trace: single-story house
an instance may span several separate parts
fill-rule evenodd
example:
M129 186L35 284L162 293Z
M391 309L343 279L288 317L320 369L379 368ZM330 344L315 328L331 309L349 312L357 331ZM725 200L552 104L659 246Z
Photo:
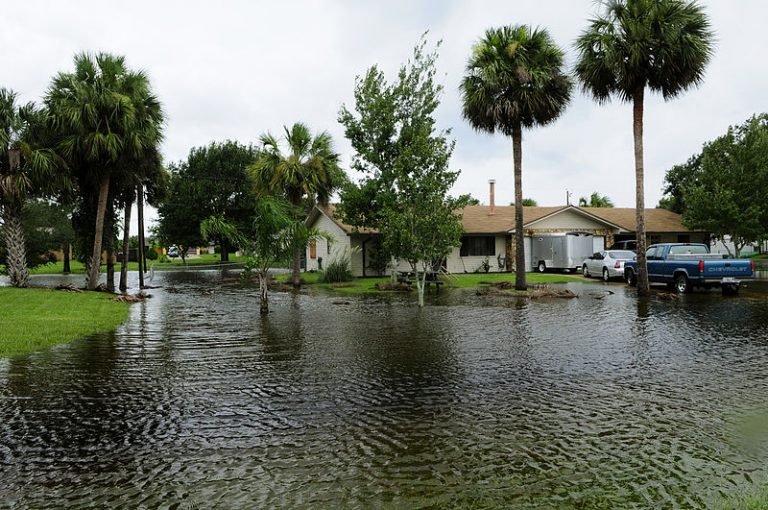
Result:
M443 263L450 273L475 272L487 263L490 271L505 271L512 268L515 248L514 243L515 211L513 206L466 206L461 212L464 231L460 246L454 248ZM635 208L591 208L566 205L551 207L524 207L523 218L525 233L526 272L534 269L530 256L532 238L538 234L549 233L581 232L592 234L594 251L599 251L619 240L634 239ZM360 229L344 223L337 217L334 204L323 207L315 207L307 217L306 224L331 234L332 243L322 239L309 245L306 255L306 270L322 270L330 261L345 255L350 257L352 273L356 276L376 276L380 273L370 268L379 236L377 230ZM648 243L667 242L707 242L705 232L691 231L682 224L680 215L663 209L646 209L646 230ZM398 270L411 269L403 261Z

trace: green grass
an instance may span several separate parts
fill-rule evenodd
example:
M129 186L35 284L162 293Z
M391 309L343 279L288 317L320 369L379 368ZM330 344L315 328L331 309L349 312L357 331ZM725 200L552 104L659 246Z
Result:
M713 508L720 510L768 510L768 483L752 491L748 491L742 494L727 497L723 500L718 502Z
M207 265L215 265L220 263L220 254L206 254L190 259L188 257L186 265L182 263L181 258L171 259L166 262L160 262L160 260L148 261L150 267L154 266L156 271L171 270L176 270L186 268L192 268ZM59 262L43 265L30 270L30 274L59 274L63 273L63 262ZM76 274L85 274L85 265L77 260L71 262L71 273ZM245 257L230 254L230 259L229 263L239 263L244 262ZM138 271L138 262L128 262L128 271ZM120 263L115 263L115 269L118 273L120 269ZM101 271L106 273L106 265L101 265Z
M75 293L42 289L0 288L0 358L15 356L36 351L92 334L111 331L128 318L130 304L112 301L113 295L92 292L82 293Z
M316 272L306 272L301 275L305 283L312 288L327 289L347 294L360 294L384 292L388 291L380 291L375 288L376 283L390 282L390 277L368 278L356 278L349 282L337 284L319 283L320 273ZM515 282L515 273L473 273L471 274L444 275L440 278L444 282L444 288L474 288L504 281ZM587 280L580 276L569 274L551 274L529 273L525 276L528 284L557 284L577 282L583 283ZM290 275L282 274L277 277L278 281L286 282L290 280Z

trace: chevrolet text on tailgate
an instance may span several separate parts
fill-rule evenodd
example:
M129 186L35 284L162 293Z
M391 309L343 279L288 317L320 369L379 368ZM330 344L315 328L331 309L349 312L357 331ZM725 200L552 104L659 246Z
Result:
M711 254L707 245L703 244L675 243L664 243L650 246L646 252L649 281L653 283L664 283L681 293L691 292L695 287L711 288L720 287L724 294L738 292L741 281L754 278L754 260L725 259L721 254ZM633 287L637 282L637 260L625 262L624 277L626 282Z

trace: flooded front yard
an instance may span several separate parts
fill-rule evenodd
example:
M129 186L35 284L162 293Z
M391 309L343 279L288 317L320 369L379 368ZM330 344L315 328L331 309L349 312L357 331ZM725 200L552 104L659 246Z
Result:
M762 447L768 387L768 300L757 282L735 299L709 292L639 301L633 291L620 284L570 284L578 299L527 300L480 296L466 290L443 291L433 304L420 311L407 298L274 294L270 316L259 317L256 293L223 283L219 271L156 274L151 300L133 306L131 320L113 334L86 339L45 352L0 363L0 507L280 507L333 508L504 507L526 508L581 507L698 507L764 479L768 457Z

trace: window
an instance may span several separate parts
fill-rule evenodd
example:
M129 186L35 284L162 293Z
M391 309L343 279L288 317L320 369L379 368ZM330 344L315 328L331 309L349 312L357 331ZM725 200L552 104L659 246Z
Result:
M496 256L495 243L495 236L465 236L461 238L460 256Z
M312 259L316 259L317 257L317 249L316 242L315 240L311 240L309 245L310 257Z

